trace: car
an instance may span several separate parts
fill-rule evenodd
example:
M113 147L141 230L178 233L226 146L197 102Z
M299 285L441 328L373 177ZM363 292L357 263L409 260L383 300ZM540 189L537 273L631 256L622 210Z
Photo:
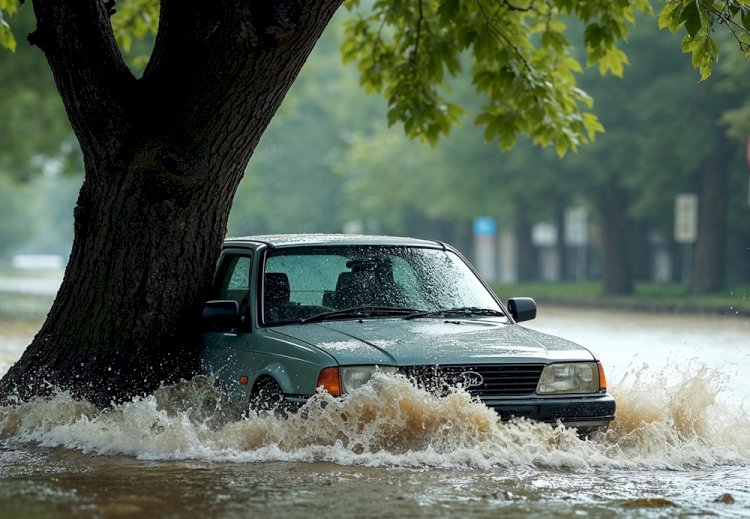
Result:
M615 414L615 400L607 391L602 362L589 350L572 342L518 325L537 316L535 300L525 297L510 298L505 305L456 249L439 241L384 236L296 234L226 239L218 262L211 300L204 303L204 367L237 405L260 412L281 409L292 413L321 389L336 397L356 390L368 382L376 371L403 375L418 386L439 394L458 386L496 412L501 420L522 417L577 428L580 435L606 429Z

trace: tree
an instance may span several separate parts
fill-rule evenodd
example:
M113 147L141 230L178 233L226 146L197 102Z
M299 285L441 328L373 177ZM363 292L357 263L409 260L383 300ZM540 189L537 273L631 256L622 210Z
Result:
M74 243L63 284L44 325L21 359L8 372L0 385L5 394L16 392L22 397L48 392L48 384L71 390L101 405L156 388L160 383L191 375L198 367L200 310L206 298L234 192L256 144L326 24L338 6L339 0L280 2L256 8L243 2L192 3L164 1L154 51L142 78L136 79L126 66L114 38L108 6L99 1L34 1L37 28L28 38L45 53L84 158L86 177L76 206Z
M115 41L115 31L125 43L120 25L112 29L112 0L32 0L37 26L27 39L45 54L83 156L85 176L75 211L75 238L64 281L45 323L25 353L0 382L0 392L27 397L57 388L68 389L100 405L152 390L161 383L192 375L198 367L200 310L207 294L234 193L259 139L341 0L280 0L265 2L222 0L215 2L162 0L154 49L140 79L129 70ZM440 93L446 77L459 71L459 54L471 52L474 84L488 102L476 119L504 146L510 146L518 133L528 133L537 143L554 145L561 153L593 137L602 127L586 107L591 101L576 85L574 73L581 68L565 35L565 20L571 16L583 20L587 60L605 71L619 72L626 59L616 42L626 36L634 9L649 10L646 0L550 0L540 3L379 0L364 8L352 24L345 57L358 61L365 86L387 93L390 122L403 121L408 134L432 140L447 132L460 110ZM131 0L120 7L135 32L149 29L140 12L155 20L154 0ZM0 22L0 45L16 46L4 20ZM15 11L14 0L0 0L0 14Z

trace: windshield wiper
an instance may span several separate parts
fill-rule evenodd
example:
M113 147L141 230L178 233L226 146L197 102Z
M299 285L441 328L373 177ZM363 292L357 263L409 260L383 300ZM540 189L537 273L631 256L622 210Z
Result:
M404 319L409 319L425 317L458 315L467 316L500 316L505 317L506 315L501 311L493 309L476 307L458 307L456 308L444 309L429 311L418 311L404 317Z
M321 321L329 319L345 318L350 317L366 317L396 315L412 315L419 310L410 308L383 306L369 306L360 306L317 314L300 320L299 323L302 324Z

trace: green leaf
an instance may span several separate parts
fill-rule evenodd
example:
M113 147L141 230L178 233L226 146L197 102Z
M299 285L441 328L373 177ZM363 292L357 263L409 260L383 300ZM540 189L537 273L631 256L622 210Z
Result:
M658 27L662 29L666 28L674 33L678 30L680 26L679 17L676 13L678 8L680 7L680 3L673 1L674 2L669 2L663 7L658 16Z
M0 0L0 18L2 18L2 13L3 11L7 13L12 16L16 11L19 4L18 0Z
M604 75L608 72L610 72L617 77L622 77L624 66L629 63L625 53L616 47L612 47L600 58L599 67L600 74Z
M587 135L590 140L594 140L596 133L604 133L604 127L595 115L591 113L583 113L583 123L585 128L587 132Z
M702 14L697 2L696 0L687 4L681 13L681 17L688 34L693 38L703 26Z
M8 48L11 52L15 52L16 48L16 41L12 32L9 25L3 20L0 13L0 47Z
M460 7L460 0L443 0L440 4L437 10L437 13L440 18L441 23L446 23L453 19L458 15Z

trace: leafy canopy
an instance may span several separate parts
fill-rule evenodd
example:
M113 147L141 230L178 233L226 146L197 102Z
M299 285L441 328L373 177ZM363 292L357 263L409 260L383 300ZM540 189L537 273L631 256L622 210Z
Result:
M692 55L692 65L701 72L701 80L710 77L713 65L718 59L719 49L712 29L717 25L725 25L734 37L746 58L750 56L750 0L669 0L659 14L658 19L659 27L675 33L684 27L685 33L682 42L683 51Z
M598 65L601 72L621 75L628 58L616 45L628 34L628 24L634 21L634 10L650 11L647 0L546 0L378 0L367 6L356 0L347 5L356 14L348 25L348 40L343 47L344 61L357 61L362 83L367 90L384 93L389 104L388 123L402 122L408 135L434 143L441 134L447 134L463 110L449 99L449 78L457 75L463 67L470 67L473 85L486 101L474 121L484 127L486 140L497 138L502 148L510 148L519 134L525 134L543 146L553 144L560 154L590 139L604 128L590 110L593 100L576 85L575 75L583 70L566 31L572 17L584 22L584 44L588 66Z
M629 60L617 44L627 38L636 11L652 13L649 0L348 0L346 6L352 13L342 51L345 62L355 62L361 74L360 81L367 91L383 93L388 102L388 124L402 123L408 136L435 143L441 135L447 135L464 111L450 97L451 80L464 68L470 68L474 90L485 99L474 120L483 127L486 140L497 139L503 149L510 148L521 133L542 146L553 145L560 155L594 138L604 128L591 110L592 100L577 84L576 75L582 71L582 58L577 54L569 36L568 26L582 24L586 66L597 66L601 73L620 76ZM717 25L726 24L746 55L750 52L750 0L666 0L659 15L659 26L675 32L685 27L682 49L692 55L692 63L705 80L718 57L718 48L712 30ZM129 52L134 40L156 32L158 20L158 0L120 0L112 20L114 32L123 50ZM5 18L15 14L17 0L0 0L0 45L14 51L17 43Z

